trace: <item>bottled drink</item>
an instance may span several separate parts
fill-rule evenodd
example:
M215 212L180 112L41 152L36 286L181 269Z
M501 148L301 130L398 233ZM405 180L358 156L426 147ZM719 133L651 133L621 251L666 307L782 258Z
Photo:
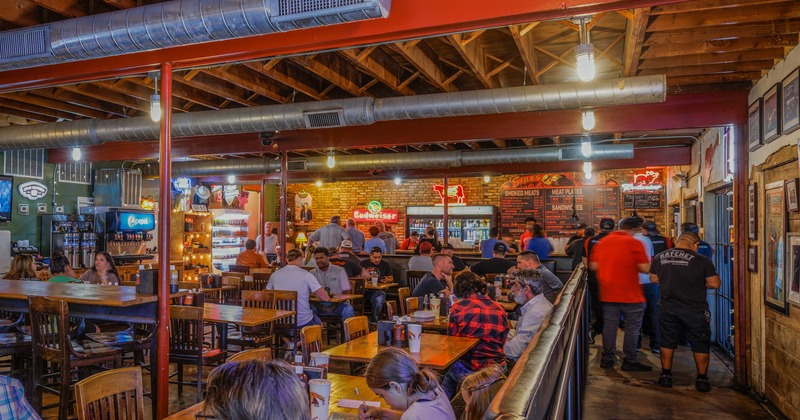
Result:
M175 268L175 265L171 265L169 266L170 270L170 292L173 293L177 293L179 290L179 276L178 272Z
M403 348L404 336L405 331L399 317L395 316L394 318L396 322L395 326L393 328L393 336L394 346L398 348Z
M141 271L144 270L144 265L142 264L140 264L137 271L135 279L135 285L138 286L140 285L141 277Z
M430 309L429 304L429 297L428 295L424 295L423 302L423 310L427 310Z

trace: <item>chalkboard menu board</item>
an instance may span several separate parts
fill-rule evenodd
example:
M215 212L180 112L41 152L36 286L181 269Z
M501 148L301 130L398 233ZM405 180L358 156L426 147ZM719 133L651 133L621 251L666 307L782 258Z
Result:
M501 201L500 208L503 235L519 236L524 231L524 220L529 217L535 217L539 223L544 225L548 237L563 237L572 235L580 222L596 226L603 217L619 218L619 186L568 186L533 188L515 188L501 189ZM573 195L574 197L575 211L578 215L579 221L571 221L573 210Z
M661 209L661 194L647 193L645 194L624 194L624 201L623 205L625 209Z

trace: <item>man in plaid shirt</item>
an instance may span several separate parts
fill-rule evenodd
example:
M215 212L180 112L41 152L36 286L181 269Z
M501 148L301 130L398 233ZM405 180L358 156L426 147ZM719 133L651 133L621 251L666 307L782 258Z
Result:
M19 380L0 375L0 419L7 420L40 420L41 418L31 406L25 398L23 385Z
M507 316L503 307L488 297L486 284L482 279L472 272L464 272L459 275L455 281L454 290L455 295L461 298L451 309L448 330L448 335L453 336L472 337L480 339L479 343L453 364L443 378L442 386L450 400L456 394L463 378L491 364L497 364L505 368L505 359L503 348L509 329L507 323Z

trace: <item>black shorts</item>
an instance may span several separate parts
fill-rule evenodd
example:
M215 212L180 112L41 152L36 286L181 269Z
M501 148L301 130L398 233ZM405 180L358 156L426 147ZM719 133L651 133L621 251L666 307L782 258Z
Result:
M708 354L710 350L711 329L710 326L710 313L706 310L700 310L683 308L665 307L659 305L659 325L661 337L661 347L669 349L675 349L681 339L685 337L689 342L694 353L703 353Z

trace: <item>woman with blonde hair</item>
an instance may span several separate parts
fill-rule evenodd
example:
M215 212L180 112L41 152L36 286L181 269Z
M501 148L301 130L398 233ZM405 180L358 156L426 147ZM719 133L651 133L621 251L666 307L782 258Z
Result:
M362 405L359 409L359 419L442 420L455 420L455 415L449 401L440 386L434 373L427 369L420 370L414 360L404 351L394 348L388 348L375 356L368 366L365 374L367 385L391 407L390 409Z
M22 254L15 256L10 265L9 271L2 277L9 280L32 279L37 278L35 267L35 262L32 256L28 254Z
M310 420L310 411L308 394L290 366L283 360L278 359L268 361L256 360L228 363L217 367L209 375L206 395L202 416L222 420Z
M463 381L461 387L461 395L465 402L466 408L462 420L481 420L488 409L491 402L505 382L506 378L502 368L498 365L493 364L484 368L479 371L468 376Z
M310 242L306 247L302 265L304 267L312 267L316 268L317 264L314 258L314 254L316 247Z

